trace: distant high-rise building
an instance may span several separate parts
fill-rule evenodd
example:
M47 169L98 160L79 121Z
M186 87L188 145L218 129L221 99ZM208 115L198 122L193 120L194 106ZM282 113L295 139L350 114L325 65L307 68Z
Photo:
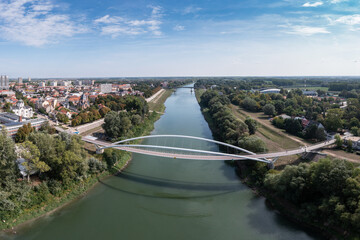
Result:
M82 85L94 85L95 84L95 80L82 80Z
M58 82L56 81L50 81L50 86L56 87L58 84Z
M100 87L100 91L103 93L108 93L112 92L112 84L101 84Z
M20 77L18 79L18 84L23 84L23 79L24 78Z
M31 82L31 77L28 77L28 81Z
M74 83L74 85L78 86L82 86L82 80L76 80Z
M39 87L45 87L46 86L45 82L40 82L39 85Z
M0 89L7 89L5 90L9 89L9 81L8 76L4 75L1 75L0 78Z

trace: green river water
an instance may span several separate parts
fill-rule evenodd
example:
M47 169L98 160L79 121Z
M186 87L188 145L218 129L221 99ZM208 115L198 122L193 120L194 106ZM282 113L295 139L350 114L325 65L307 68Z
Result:
M127 169L119 175L110 177L98 184L84 197L74 202L49 216L41 218L18 229L17 235L2 236L6 239L49 240L100 239L104 240L111 239L192 240L205 240L260 239L320 239L315 235L291 222L266 206L264 198L255 196L251 190L240 182L233 168L221 161L200 161L160 158L134 154L133 160ZM165 113L155 125L155 129L152 134L178 134L212 138L211 132L201 113L194 94L188 88L180 88L165 102L166 108ZM208 145L208 150L217 148L213 145Z

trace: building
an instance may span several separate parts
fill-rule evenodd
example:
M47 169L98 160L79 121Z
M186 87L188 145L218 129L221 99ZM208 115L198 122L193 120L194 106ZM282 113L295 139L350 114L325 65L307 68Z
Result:
M82 81L82 85L94 85L95 84L95 80L80 80Z
M318 95L319 94L315 91L308 91L304 90L302 91L303 95L311 97L317 97Z
M76 80L74 83L75 86L82 86L82 80Z
M50 81L50 86L55 87L59 84L58 83L57 81Z
M72 82L70 81L60 81L58 84L58 86L65 86L66 87L71 86Z
M25 106L23 100L19 100L16 104L16 106L14 107L12 107L12 111L18 116L20 116L26 118L32 118L34 113L32 107L28 106Z
M43 123L44 123L48 120L39 118L35 119L22 119L22 117L20 117L14 114L10 113L0 113L0 130L4 127L5 127L8 133L8 135L12 136L16 134L19 128L26 124L30 123L32 127L34 127L37 129L39 129Z
M268 89L262 90L259 92L265 94L276 93L280 93L280 89L274 89L276 88L272 89Z
M88 102L88 97L84 94L82 94L79 101L78 105L81 109L85 109L89 107L90 107L89 100Z
M31 77L28 77L28 82L31 82Z
M5 90L3 89L8 90L9 88L9 80L8 76L4 75L1 75L0 78L0 90Z
M111 93L112 91L112 84L101 84L100 87L100 91L103 93Z
M45 82L40 82L39 85L39 87L45 87L46 86Z
M23 79L24 78L20 77L18 79L18 84L23 84Z

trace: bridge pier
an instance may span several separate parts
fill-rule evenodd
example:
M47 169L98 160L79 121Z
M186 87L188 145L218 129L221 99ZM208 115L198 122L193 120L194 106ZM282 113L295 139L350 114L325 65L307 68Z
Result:
M274 169L275 167L273 162L271 161L267 163L267 168L270 169Z
M100 154L104 153L104 149L102 149L98 147L96 149L96 154Z

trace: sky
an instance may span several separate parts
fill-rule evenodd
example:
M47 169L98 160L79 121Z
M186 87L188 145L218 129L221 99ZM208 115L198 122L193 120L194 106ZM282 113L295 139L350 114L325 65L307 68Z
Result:
M41 78L94 77L151 77L174 76L343 76L360 76L360 1L356 0L201 0L194 1L186 0L177 1L161 0L10 0L0 0L0 74L5 74L12 78L23 77Z

